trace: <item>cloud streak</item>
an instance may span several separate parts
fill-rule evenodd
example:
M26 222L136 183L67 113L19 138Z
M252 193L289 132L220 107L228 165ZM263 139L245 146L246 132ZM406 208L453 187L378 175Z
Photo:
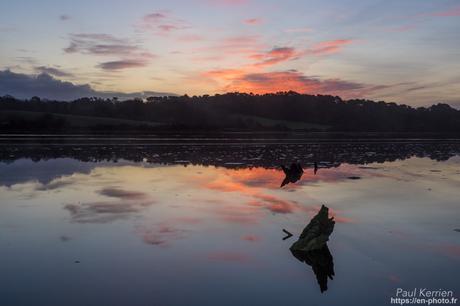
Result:
M324 41L316 44L312 47L306 51L306 54L311 55L327 55L337 53L341 51L345 46L349 45L354 42L353 40L349 39L336 39L338 40L334 40Z
M136 59L134 60L121 60L105 62L99 64L96 66L104 70L120 70L130 68L134 68L146 66L148 62L146 60L140 59Z
M64 207L70 214L72 221L78 223L107 223L126 218L141 211L147 207L153 204L153 201L138 202L136 201L116 201L114 202L98 201L96 202L91 202L65 205Z
M99 194L104 196L122 199L129 200L134 200L145 199L148 195L142 192L125 190L117 187L108 187L102 189L98 191Z
M146 15L143 18L140 25L140 29L146 31L159 35L168 35L174 32L191 28L191 27L185 20L177 18L172 15L168 12L162 11L157 11Z
M444 11L441 11L430 14L433 16L438 17L456 17L460 16L460 6L456 6Z
M107 71L143 67L148 65L151 59L155 58L155 55L130 42L129 40L117 38L109 34L93 33L82 33L78 34L71 34L69 46L63 49L68 54L77 53L102 57L119 57L119 59L100 63L97 67Z
M60 69L53 67L42 66L38 66L34 68L35 71L39 73L43 73L58 77L73 77L74 75L70 73Z
M266 53L262 53L251 55L250 58L260 61L252 65L255 67L265 67L275 65L279 63L291 60L297 59L303 54L297 51L293 48L287 47L277 47L279 48L274 48Z

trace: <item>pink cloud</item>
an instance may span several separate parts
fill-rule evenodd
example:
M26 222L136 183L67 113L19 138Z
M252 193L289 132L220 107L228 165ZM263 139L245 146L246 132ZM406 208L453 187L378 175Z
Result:
M433 13L432 16L443 17L453 17L460 16L460 6L456 6L447 10Z
M260 18L249 18L251 19L246 19L242 22L249 25L258 25L263 23L263 20Z
M235 6L244 5L249 3L249 0L207 0L208 3L216 5Z
M241 36L236 36L225 38L219 45L220 49L226 49L231 52L233 52L241 50L254 50L254 49L259 47L260 45L259 41L260 37L261 36L255 35L243 35Z

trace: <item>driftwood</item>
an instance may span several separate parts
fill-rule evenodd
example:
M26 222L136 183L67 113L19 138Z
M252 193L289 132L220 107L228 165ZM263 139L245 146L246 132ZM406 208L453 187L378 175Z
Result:
M290 250L294 257L312 267L320 287L321 293L327 290L328 278L332 280L334 276L334 270L333 257L327 245L327 242L334 228L335 222L332 217L328 217L329 209L323 205L317 215L313 217L309 224L303 230L299 238L290 248Z
M332 216L330 219L328 215L329 209L323 205L317 215L313 217L309 224L305 227L301 234L299 238L290 248L291 251L307 251L318 250L325 246L334 228L335 222Z

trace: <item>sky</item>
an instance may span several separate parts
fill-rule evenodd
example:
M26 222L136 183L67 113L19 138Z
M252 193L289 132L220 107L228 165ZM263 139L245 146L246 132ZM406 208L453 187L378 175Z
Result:
M167 93L197 95L231 92L265 93L292 90L302 93L339 95L345 99L364 98L422 106L443 102L460 107L460 0L302 0L207 0L133 1L111 0L89 1L46 0L36 1L15 0L0 2L0 94L25 95L37 95L50 98L87 95L120 95L128 93L151 95Z

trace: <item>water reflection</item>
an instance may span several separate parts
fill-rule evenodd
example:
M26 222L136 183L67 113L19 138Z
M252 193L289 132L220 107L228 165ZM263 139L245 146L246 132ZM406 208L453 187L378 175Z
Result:
M451 288L460 272L458 234L458 191L460 187L459 156L440 162L434 161L456 155L457 145L399 144L375 145L322 145L320 146L291 145L269 146L187 146L141 147L89 146L75 152L76 147L24 147L13 152L15 146L0 148L0 154L7 162L0 163L0 245L2 249L2 276L0 283L0 305L85 305L90 297L94 305L246 305L295 305L305 303L305 295L315 305L359 305L350 292L359 291L361 304L384 306L396 286L415 287ZM305 169L299 180L279 188L286 174L278 167L299 160ZM281 241L280 228L286 228L302 237L296 247L287 252L291 240ZM334 217L336 229L330 241L325 238L332 233L330 216ZM321 203L327 203L329 217L325 220ZM305 227L306 219L313 218L312 225ZM34 162L26 157L35 156Z
M303 164L313 168L315 175L319 168L339 167L342 163L357 164L379 163L407 159L414 156L419 157L427 157L434 160L441 161L446 160L460 153L460 143L449 141L388 141L381 142L334 142L299 144L247 144L241 145L229 143L225 145L218 143L211 145L205 145L189 144L185 145L173 144L138 144L132 145L128 142L124 144L89 144L81 145L74 142L51 145L44 143L31 145L12 143L4 144L0 142L0 161L7 162L23 159L28 159L35 161L63 158L69 158L86 162L117 161L122 160L160 164L211 165L229 168L261 167L268 168L277 168L281 164L294 160L300 160Z
M328 278L332 280L334 276L334 270L333 257L327 245L324 245L321 249L313 250L308 252L291 250L292 254L300 261L303 262L312 267L313 271L315 275L320 288L321 293L328 290Z

